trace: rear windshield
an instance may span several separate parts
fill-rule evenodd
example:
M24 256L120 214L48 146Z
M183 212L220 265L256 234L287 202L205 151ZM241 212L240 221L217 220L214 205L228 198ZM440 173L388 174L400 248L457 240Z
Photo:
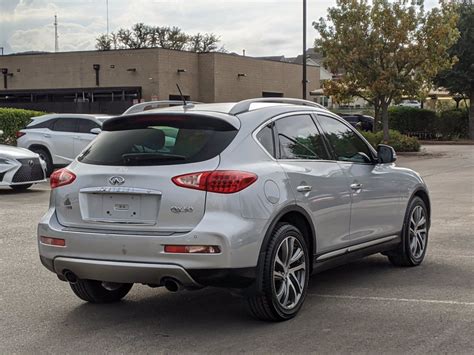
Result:
M105 128L92 143L78 158L80 162L88 164L122 166L140 166L182 164L204 161L215 157L225 149L237 134L237 129L221 120L209 119L201 117L156 117L129 118L129 120L117 120L104 127Z

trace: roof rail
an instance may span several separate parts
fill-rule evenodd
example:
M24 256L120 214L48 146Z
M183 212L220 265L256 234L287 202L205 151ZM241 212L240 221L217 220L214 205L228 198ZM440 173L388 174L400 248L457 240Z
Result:
M190 108L194 106L194 104L200 104L200 102L190 101L186 101L186 105L183 105L183 100L161 100L159 101L151 101L139 103L132 106L127 109L122 115L136 113L146 111L146 110L158 108L158 107L167 105L170 106L185 106L186 108Z
M241 101L235 104L229 112L229 114L234 115L240 114L249 111L251 104L256 103L280 103L285 104L300 105L309 106L326 110L328 109L317 103L306 100L301 99L289 98L256 98L254 99L249 99Z

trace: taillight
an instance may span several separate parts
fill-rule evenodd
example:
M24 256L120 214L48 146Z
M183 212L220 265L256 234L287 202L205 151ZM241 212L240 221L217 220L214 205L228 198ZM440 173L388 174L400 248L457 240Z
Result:
M70 171L64 168L55 171L51 174L50 179L50 185L52 189L70 184L76 179L76 175Z
M172 178L172 180L177 186L211 192L228 194L229 193L234 193L242 190L254 183L257 179L257 175L252 173L239 171L225 170L219 170L215 171L209 171L199 172L181 175Z
M17 131L16 134L15 133L17 139L25 135L26 134L25 132Z

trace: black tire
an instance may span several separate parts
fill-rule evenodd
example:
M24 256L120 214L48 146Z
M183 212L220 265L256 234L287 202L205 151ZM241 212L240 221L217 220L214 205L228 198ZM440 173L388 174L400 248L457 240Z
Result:
M19 185L10 185L10 189L11 188L16 191L24 191L31 187L34 184L23 184Z
M52 158L49 152L46 148L36 147L32 147L34 148L30 148L30 150L38 154L46 163L46 177L50 176L54 169Z
M293 318L301 308L306 296L308 285L310 270L310 261L308 248L305 240L301 232L293 225L286 223L280 223L275 228L265 254L263 263L260 268L258 277L261 279L261 289L255 291L247 297L247 302L250 313L258 319L268 321L284 321ZM300 281L304 284L301 289L301 295L299 299L291 309L284 308L277 298L277 292L274 280L274 268L276 264L276 257L284 240L290 237L294 237L299 243L298 248L300 245L304 254L303 258L305 263L305 272ZM282 290L284 286L284 281L281 281ZM293 286L294 291L297 289ZM288 275L288 279L292 278ZM298 281L293 278L292 280Z
M75 284L70 283L70 286L74 293L81 299L88 302L93 303L111 303L120 301L124 297L128 294L133 285L134 284L123 284L119 285L116 289L112 290L105 289L101 281L89 280L78 280Z
M395 250L391 251L386 254L391 263L396 266L411 267L420 265L424 258L427 250L430 221L426 205L422 199L418 197L414 197L408 205L404 221L402 233L402 242ZM413 252L410 243L410 230L412 214L417 207L422 209L426 220L425 225L426 232L425 233L423 251L417 254Z

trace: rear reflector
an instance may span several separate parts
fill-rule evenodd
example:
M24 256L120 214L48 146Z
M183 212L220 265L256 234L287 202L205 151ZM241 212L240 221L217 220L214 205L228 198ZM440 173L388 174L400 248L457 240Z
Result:
M208 246L188 245L165 245L164 249L165 253L181 253L204 254L217 254L221 252L220 247L216 246Z
M56 238L41 236L40 238L40 242L43 244L54 246L65 247L66 245L66 243L64 239Z
M25 132L17 131L16 134L15 133L17 139L25 135L26 134Z
M51 174L50 179L50 185L52 189L70 184L76 179L76 175L70 171L64 168L56 171Z
M246 188L252 184L257 180L257 175L252 173L240 171L226 170L217 170L215 171L209 171L199 172L181 175L172 178L172 180L176 185L181 187L225 194L238 192Z

